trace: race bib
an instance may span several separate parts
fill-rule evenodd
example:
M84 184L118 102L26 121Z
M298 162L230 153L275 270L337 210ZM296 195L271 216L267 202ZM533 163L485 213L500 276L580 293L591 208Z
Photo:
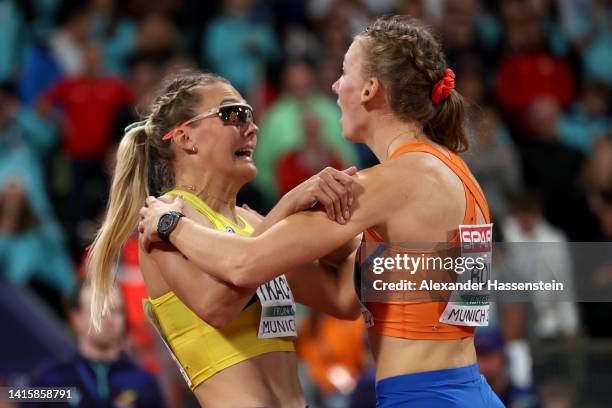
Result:
M444 311L441 315L439 321L448 324L463 326L487 326L489 319L489 293L487 287L487 283L490 277L492 256L492 224L482 224L480 225L460 225L459 230L461 246L461 255L464 265L474 265L457 275L457 282L476 284L480 286L479 290L463 291L454 291Z
M262 307L258 334L258 338L297 337L295 317L295 304L286 276L282 275L262 285L257 289L256 293L260 301Z

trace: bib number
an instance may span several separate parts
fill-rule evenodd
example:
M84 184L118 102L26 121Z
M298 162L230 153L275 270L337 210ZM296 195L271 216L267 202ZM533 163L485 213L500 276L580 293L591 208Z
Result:
M261 314L258 332L258 338L297 337L295 317L295 304L286 276L282 275L260 286L256 292L261 304Z
M457 282L469 282L473 284L482 284L481 289L473 291L456 291L452 293L450 300L440 317L439 322L461 326L487 326L489 319L489 293L486 289L491 272L492 250L492 224L482 224L480 225L460 225L459 230L461 245L461 256L465 259L471 258L483 267L475 266L472 270L468 270L458 275Z

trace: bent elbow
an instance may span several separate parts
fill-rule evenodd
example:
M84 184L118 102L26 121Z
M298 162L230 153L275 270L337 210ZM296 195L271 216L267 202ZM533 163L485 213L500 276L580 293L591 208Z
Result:
M361 312L360 307L357 303L357 305L354 305L347 309L344 320L356 320L361 316Z
M354 320L358 319L361 314L361 306L355 295L351 294L348 299L339 299L335 312L335 317L341 320Z
M335 317L341 320L356 320L360 317L361 313L361 312L360 308L358 304L353 304L346 307L342 308L336 313Z
M256 288L263 283L260 278L261 274L257 266L258 264L254 256L253 256L246 253L238 258L233 260L230 267L232 272L230 283L235 286L242 288L249 288L253 289Z
M251 268L246 267L242 267L237 269L236 268L236 272L233 276L231 283L233 285L240 288L246 288L255 289L261 284L254 273Z

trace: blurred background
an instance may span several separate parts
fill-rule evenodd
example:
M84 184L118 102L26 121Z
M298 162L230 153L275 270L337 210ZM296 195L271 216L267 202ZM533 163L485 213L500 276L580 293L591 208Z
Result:
M49 376L69 377L70 355L91 335L82 324L88 291L79 290L85 246L90 243L105 205L115 150L126 126L140 117L135 107L144 105L163 76L185 68L205 69L227 77L254 108L261 133L255 157L260 175L241 192L240 201L265 214L284 193L324 167L373 166L377 161L365 147L352 145L342 139L337 105L330 86L339 76L343 55L353 36L380 13L401 13L423 19L441 35L448 62L457 74L457 88L471 104L467 126L472 146L463 156L483 188L491 206L497 240L507 242L546 242L609 241L612 237L612 119L609 100L612 81L612 2L603 0L238 0L216 1L182 0L0 0L0 327L0 385L49 384ZM481 370L508 407L605 407L612 398L612 303L580 303L546 298L518 304L498 304L491 327L479 331L476 340ZM301 308L298 347L304 391L312 407L374 407L374 379L362 321L344 322ZM124 248L117 280L125 328L116 333L125 339L121 365L140 381L136 394L160 396L142 406L192 407L196 403L142 313L141 300L146 294L138 268L137 243L131 240ZM546 254L558 261L558 273L570 282L585 278L567 250ZM101 368L87 382L77 374L74 381L95 385L102 396L117 369ZM612 265L604 265L591 276L602 289L612 287ZM135 387L128 381L113 406L133 406Z

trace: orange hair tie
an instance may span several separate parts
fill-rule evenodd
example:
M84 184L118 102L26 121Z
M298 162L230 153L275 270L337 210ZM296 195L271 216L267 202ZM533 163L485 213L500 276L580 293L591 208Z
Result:
M441 101L447 98L450 94L451 90L455 88L455 75L452 69L448 68L445 72L441 80L440 80L434 85L431 98L434 105L438 105Z

